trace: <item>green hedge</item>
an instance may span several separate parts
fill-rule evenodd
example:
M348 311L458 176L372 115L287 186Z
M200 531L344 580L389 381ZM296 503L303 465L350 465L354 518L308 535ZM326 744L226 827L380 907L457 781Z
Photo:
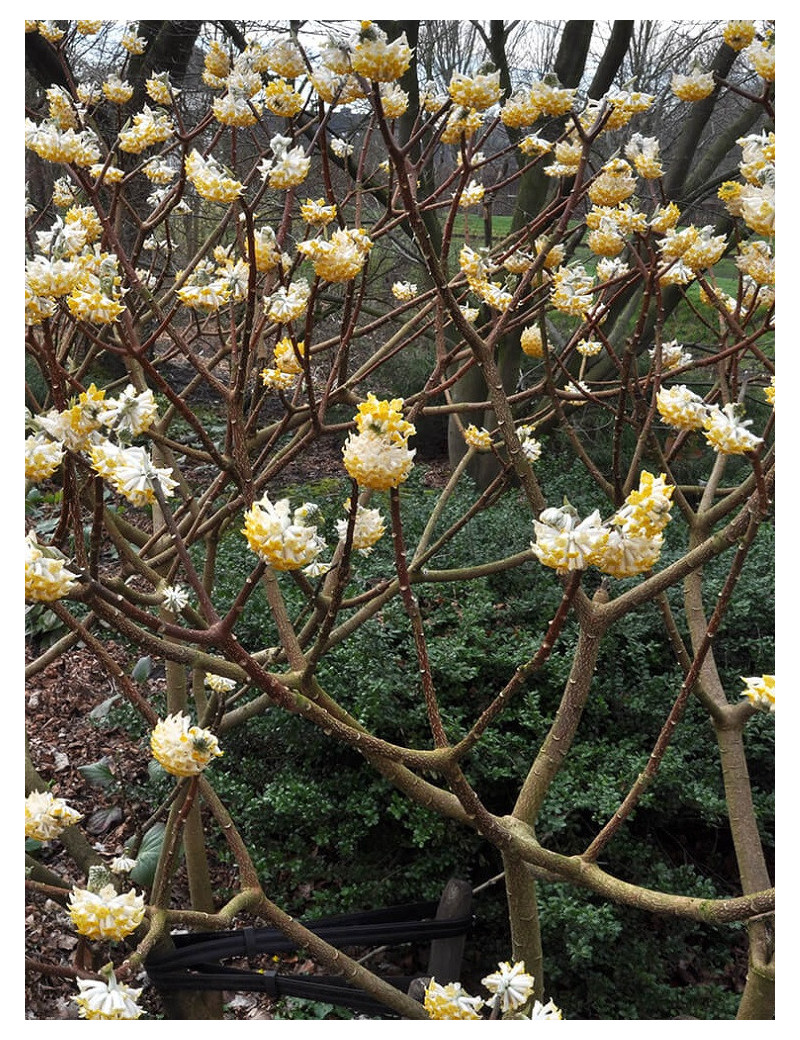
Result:
M449 875L463 876L477 885L500 871L499 856L476 836L408 802L372 771L358 754L332 741L297 718L273 710L225 738L226 756L214 766L215 782L241 824L269 893L295 913L318 914L437 896ZM735 1012L736 949L742 937L735 927L712 929L685 922L647 918L566 886L539 886L548 989L570 1018L728 1018ZM592 693L573 749L549 793L537 829L550 848L577 854L614 809L643 766L683 677L671 658L656 607L646 605L611 631L604 640ZM736 881L713 729L698 705L691 703L653 786L626 827L604 853L602 865L627 880L676 892L709 897L734 894ZM447 732L456 741L523 657L535 649L562 592L552 574L533 561L519 570L464 585L417 586L421 607L427 618L431 663ZM430 746L409 628L401 606L394 602L323 659L319 674L323 687L366 725L391 741ZM556 709L569 670L576 633L571 621L550 658L466 763L466 771L491 811L506 812ZM715 646L723 679L734 697L740 676L772 671L772 528L765 524L746 566L730 613ZM496 506L471 522L433 565L454 566L510 554L528 545L533 529L517 491L510 491ZM468 948L465 981L476 981L509 951L502 893L496 885L477 896L478 930ZM747 727L755 800L767 843L773 827L773 719L758 715ZM582 513L602 504L578 470L557 457L551 448L539 471L551 503L566 493ZM232 533L220 546L218 599L230 602L252 563L241 535ZM421 531L437 494L424 486L419 467L401 493L409 545ZM276 639L260 591L248 605L237 630L243 644L254 649ZM291 489L292 501L319 501L330 533L344 494L337 481ZM391 571L391 544L387 536L369 558L356 560L350 593ZM707 571L709 607L724 579L729 558L712 562ZM665 563L680 552L681 527L675 524L664 553ZM290 578L280 579L292 611L301 606ZM455 496L444 523L475 494L465 489ZM589 573L584 581L590 588L600 577Z

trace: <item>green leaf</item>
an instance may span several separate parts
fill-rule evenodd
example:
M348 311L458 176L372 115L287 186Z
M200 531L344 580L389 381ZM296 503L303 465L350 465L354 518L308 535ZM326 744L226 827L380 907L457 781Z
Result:
M103 789L107 789L115 785L117 781L112 772L109 766L109 760L105 757L95 762L87 765L77 767L79 771L91 786L97 787Z
M131 677L137 682L144 682L150 674L152 667L152 659L148 656L144 656L139 659L134 666L131 672Z
M152 884L163 844L165 829L164 823L158 822L145 833L142 839L135 865L130 872L130 879L143 887L148 887Z
M108 714L113 704L120 699L120 694L114 694L93 708L89 713L89 718L99 721L105 718Z

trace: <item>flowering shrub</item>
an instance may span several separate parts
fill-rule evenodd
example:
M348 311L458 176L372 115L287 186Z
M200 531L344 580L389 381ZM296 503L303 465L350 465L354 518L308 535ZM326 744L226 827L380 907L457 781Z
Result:
M138 1018L140 991L129 986L150 952L176 926L222 927L248 916L270 921L318 960L408 1018L562 1018L545 996L535 877L579 886L610 903L705 924L747 923L751 972L744 987L741 1017L770 1017L772 888L746 776L744 729L758 713L774 714L774 675L763 674L727 689L716 656L748 556L770 514L774 474L774 45L770 23L730 22L718 33L713 66L673 75L656 96L608 84L591 99L551 74L514 83L502 42L483 34L493 65L456 71L440 84L416 84L415 40L369 21L336 29L328 42L291 24L229 39L196 22L203 73L166 63L152 22L126 27L118 72L45 84L26 115L25 144L37 191L26 207L26 349L45 389L28 385L25 452L31 514L26 539L26 601L48 606L69 634L57 653L81 640L143 719L156 761L175 779L172 795L153 811L165 832L154 876L144 896L97 872L68 901L69 918L87 940L128 942L105 982L79 977L78 1013L87 1018ZM282 913L270 899L232 810L220 797L228 735L268 715L289 715L362 758L407 801L474 833L502 854L515 958L482 979L490 999L470 996L458 981L431 981L422 1004L401 993ZM713 722L739 877L737 894L706 899L638 885L600 865L656 780L690 703ZM655 603L662 615L661 653L673 655L684 678L651 698L660 728L640 762L630 763L610 802L592 807L592 838L568 850L538 828L578 739L601 647ZM507 590L541 566L554 584L555 608L530 620L504 673L490 676L475 703L450 711L442 689L461 662L437 665L437 603L427 591L493 578ZM542 681L554 649L571 662L505 804L488 808L479 764L529 683ZM328 683L326 660L390 617L400 618L410 658L398 683L388 662L362 661L387 676L382 698L407 704L409 725L386 726L389 711L360 711L357 692ZM221 908L174 907L171 878L182 854L194 893L208 876L203 841L182 842L184 828L200 826L225 841L240 887ZM451 567L446 553L510 489L528 535L510 535L493 556ZM444 416L449 425L451 468L417 528L404 504L423 452L426 425ZM26 21L26 30L52 67L72 69L86 36L120 37L114 25ZM736 179L700 189L690 176L699 138L715 108L740 161ZM284 493L293 468L330 446L337 515ZM26 835L49 842L80 823L79 813L46 794L41 776L26 801ZM99 633L113 631L133 654L166 663L165 713L145 675L121 670ZM574 506L541 461L564 446L592 481L591 493ZM235 530L242 576L224 601L219 544ZM425 358L424 380L407 391L391 385L388 372L418 349ZM269 629L243 640L243 619L258 593L269 607ZM700 330L691 346L667 333L669 318L680 311ZM752 105L752 133L742 138L726 98ZM725 578L711 608L704 596L704 574L725 562ZM677 115L673 138L652 135L658 110ZM516 208L506 234L493 232L492 207ZM53 887L34 862L29 885L48 894ZM480 246L467 211L479 206L485 222ZM141 834L113 862L135 862Z

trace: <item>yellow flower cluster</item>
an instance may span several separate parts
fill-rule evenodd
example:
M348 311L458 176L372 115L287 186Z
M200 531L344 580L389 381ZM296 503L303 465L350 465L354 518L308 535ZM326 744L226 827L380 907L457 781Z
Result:
M753 67L758 75L768 82L775 81L775 47L766 41L755 41L742 52Z
M231 69L230 57L218 41L213 40L204 59L204 66L203 81L212 88L219 87L229 74Z
M638 488L631 491L622 507L604 524L597 509L581 522L572 506L546 509L534 523L536 537L530 548L543 564L562 574L595 566L603 572L617 578L631 577L652 568L658 560L663 542L663 530L669 521L673 486L665 483L663 474L657 478L643 470Z
M402 399L378 400L373 394L369 394L368 399L359 406L355 420L358 433L349 435L343 449L344 465L349 475L361 486L375 490L387 490L398 485L406 480L412 468L415 449L408 449L408 439L416 432L413 425L402 417Z
M309 525L306 520L318 510L315 505L307 503L291 512L289 499L282 499L274 504L266 495L246 512L243 532L250 548L261 559L276 570L285 571L302 569L312 564L326 546L315 525Z
M87 168L100 160L100 148L95 134L88 128L78 132L71 128L62 131L57 124L47 121L37 124L26 118L25 123L25 146L47 161L57 163L68 163Z
M458 196L458 205L462 208L468 208L479 203L483 200L485 193L485 189L483 185L473 180L462 190L460 194L454 192L454 198Z
M611 108L611 112L604 126L605 131L619 130L629 123L633 116L649 109L655 100L654 95L647 94L637 91L627 91L620 89L609 92L604 99Z
M535 134L529 134L520 141L518 145L519 149L524 155L537 157L547 153L552 150L552 142Z
M76 585L77 576L64 566L64 558L57 550L39 545L35 531L30 531L25 540L25 600L32 602L53 602L68 595Z
M741 677L746 686L741 695L748 699L753 706L763 711L774 713L775 709L775 675L763 675L754 677Z
M678 260L693 273L712 266L720 259L726 248L728 239L723 235L713 235L713 227L709 225L699 228L694 225L689 225L679 231L668 229L659 244L662 261L670 264Z
M408 282L398 281L393 283L391 288L392 294L398 301L409 301L415 298L418 290L416 284Z
M683 430L701 429L705 418L706 407L702 398L682 384L668 388L663 387L657 392L656 403L659 414L667 425L676 429Z
M745 274L752 278L757 284L775 286L775 263L770 244L761 240L751 240L739 245L739 255L735 261L738 268Z
M261 374L263 383L267 388L282 390L292 388L296 382L296 376L302 373L303 369L300 358L304 357L305 347L304 342L298 342L295 347L290 337L285 337L276 344L274 351L274 367L263 369Z
M390 82L400 78L409 67L412 54L405 33L390 43L384 33L369 22L368 28L362 30L361 37L353 49L351 60L353 71L370 80L381 82Z
M285 190L296 186L303 182L308 174L311 160L305 154L300 146L289 148L292 139L276 133L270 141L270 145L273 155L272 159L264 159L259 165L259 171L272 189Z
M588 190L589 198L594 205L616 206L633 194L636 188L636 182L628 162L618 157L606 163L597 177L591 184Z
M129 384L117 398L104 398L102 407L97 416L98 421L109 429L132 436L136 436L148 430L157 416L157 405L152 391L148 388L138 394L133 385Z
M598 560L600 551L608 539L609 533L602 523L597 509L580 523L573 509L565 507L544 509L538 520L534 520L535 541L531 542L531 549L543 565L554 569L561 574L576 570L583 570Z
M481 127L483 120L481 112L474 110L466 110L459 107L452 110L448 117L440 138L441 142L445 144L458 144L462 137L468 139Z
M92 466L114 489L135 507L151 506L155 500L155 482L159 484L165 497L171 497L178 482L171 478L172 469L155 467L146 449L139 446L122 448L107 439L97 438L89 448Z
M498 102L500 94L499 71L481 74L477 73L473 78L458 72L453 73L448 88L449 95L455 104L464 108L483 111Z
M658 140L653 137L644 137L640 134L633 134L625 148L625 155L633 164L638 174L645 179L657 179L663 176L664 172L660 160L660 146Z
M739 51L749 46L755 38L755 26L753 21L743 20L731 20L724 26L722 35L725 43L735 51Z
M301 254L311 259L316 275L329 282L344 282L356 277L365 265L372 243L364 230L358 229L336 229L328 240L314 239L299 243L297 249Z
M571 268L561 267L553 273L553 286L551 294L551 303L557 310L570 315L581 317L591 308L593 302L592 291L594 287L594 278L587 273L583 265L577 265Z
M186 279L183 286L176 290L176 294L184 305L204 313L214 312L229 302L234 291L234 285L228 269L224 263L215 264L208 260L200 260Z
M461 250L459 256L459 265L467 280L470 289L477 295L489 306L500 311L507 311L512 299L512 293L505 289L500 284L489 281L490 270L480 255L466 245Z
M696 102L704 99L712 93L715 86L713 72L698 72L686 75L674 72L671 81L671 92L682 101L691 102Z
M306 279L299 279L290 283L288 287L281 286L265 300L265 304L269 320L280 324L284 324L298 319L305 311L310 294L310 288Z
M61 442L52 440L40 433L26 438L25 445L25 479L37 482L48 479L57 469L63 457L63 446Z
M55 440L62 442L70 449L76 451L84 450L88 445L90 435L101 427L97 417L104 399L105 391L96 389L95 384L91 384L88 390L81 392L76 403L63 411L52 410L45 414L36 416L36 424Z
M173 102L174 98L180 92L173 88L170 82L168 71L163 71L156 73L146 80L145 87L148 96L157 104L165 106L170 106Z
M68 913L78 933L92 940L113 940L118 941L135 931L144 918L145 908L143 898L132 889L127 893L118 895L113 885L109 884L104 886L96 893L86 889L73 888L68 905Z
M264 101L267 108L274 114L287 118L294 116L302 109L304 102L301 94L296 91L286 79L278 78L267 84L264 94Z
M404 114L408 108L409 98L408 94L404 91L395 83L381 83L379 93L380 95L381 107L386 118L391 119L398 118Z
M478 1013L485 1003L481 997L473 997L466 993L459 982L455 982L442 985L436 983L435 978L431 978L425 991L424 1006L431 1020L477 1020L481 1018Z
M212 112L217 121L224 125L238 127L247 127L257 124L261 116L261 107L259 103L251 100L248 96L234 91L230 91L220 98L215 98L212 104Z
M597 222L597 226L587 235L587 244L590 250L597 255L605 257L615 257L625 248L625 242L618 223L613 217L602 215Z
M541 114L554 117L567 114L572 108L575 101L576 88L564 88L545 81L533 81L530 93L532 103L538 108Z
M213 759L222 755L217 739L209 730L192 725L187 717L178 712L158 721L151 734L150 745L153 756L168 773L182 777L195 776L202 772Z
M507 127L519 129L531 126L539 117L540 111L533 101L529 90L523 88L515 91L514 93L502 107L500 111L501 122Z
M491 448L492 440L490 432L484 428L479 428L470 423L464 431L464 439L467 445L474 448L479 451L489 451Z
M285 79L293 79L306 73L306 67L303 56L295 42L290 39L279 39L268 48L266 54L266 61L269 69Z
M78 1006L79 1017L89 1020L135 1020L142 1016L142 1009L135 1003L143 991L118 982L111 970L107 981L92 979L76 979L80 993L71 998Z
M543 358L544 350L541 330L537 324L523 328L520 338L520 344L521 348L526 355L535 358Z
M206 200L227 203L232 202L240 196L244 189L243 184L232 177L228 177L213 157L203 158L197 150L193 149L189 156L185 160L185 169L186 175L199 195Z
M336 216L336 206L332 204L327 204L325 198L321 198L316 200L307 199L301 204L300 211L301 217L306 224L313 226L325 226L333 220Z
M385 533L385 525L383 516L378 509L372 509L364 507L358 504L354 526L352 544L352 548L357 551L363 556L368 556L377 542ZM348 519L338 519L336 523L337 533L340 541L344 541L348 526ZM351 503L349 499L344 504L344 508L349 512L351 508Z
M120 105L125 104L130 100L133 95L133 86L126 81L122 80L117 74L111 73L102 85L102 91L107 100Z
M664 206L658 207L652 215L649 222L651 229L657 233L664 234L670 229L675 227L680 216L680 209L673 201Z
M705 438L714 450L721 454L743 454L754 451L763 440L751 433L747 428L751 424L751 420L742 420L738 414L739 408L736 404L727 404L722 407L714 406L708 408L703 423Z
M77 823L83 818L82 814L70 807L64 799L54 797L51 791L33 791L25 798L25 837L43 842L57 838L64 829Z

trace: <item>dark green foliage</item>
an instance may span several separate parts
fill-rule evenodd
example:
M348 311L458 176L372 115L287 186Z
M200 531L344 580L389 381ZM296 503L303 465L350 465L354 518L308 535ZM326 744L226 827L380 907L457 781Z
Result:
M298 718L272 710L225 738L225 757L213 766L215 782L243 829L269 893L297 914L312 915L436 897L451 874L479 884L502 869L496 852L474 834L405 801L352 750L342 747ZM651 1019L689 1015L704 1018L732 1018L742 969L735 952L744 948L736 927L715 929L618 908L569 886L540 885L547 990L570 1018ZM593 689L573 748L549 793L536 828L549 847L572 855L583 850L641 772L683 680L666 642L659 611L652 603L625 618L603 641ZM623 879L662 890L712 898L738 893L714 732L700 705L691 702L656 778L632 818L602 854L601 865ZM520 663L534 652L562 593L553 574L534 563L469 584L420 584L415 588L426 620L431 664L448 736L457 741ZM410 632L401 604L392 602L323 658L318 677L328 693L379 736L412 746L431 747ZM466 772L490 810L507 813L556 709L570 668L577 633L571 620L551 656L465 762ZM731 700L740 695L740 676L772 671L772 528L764 524L743 573L714 650ZM533 532L518 492L510 491L498 504L468 525L429 565L444 568L504 557L526 547ZM501 885L477 896L478 925L465 961L465 981L477 979L510 954ZM772 718L759 715L749 723L747 735L756 807L768 847L773 829ZM539 470L549 503L558 504L566 492L582 515L594 508L612 512L579 472L553 457ZM218 601L230 602L252 564L237 526L220 547ZM417 475L401 490L407 542L412 549L436 498ZM260 590L248 605L236 631L249 650L271 644L276 637ZM387 536L368 559L355 558L348 595L391 573L391 545ZM334 481L292 493L293 504L310 499L321 503L329 538L343 495ZM707 567L707 608L712 609L733 557L730 552ZM664 551L664 564L683 550L684 530L676 523ZM459 491L442 520L442 529L471 499L472 491ZM290 578L280 578L292 614L302 603ZM680 589L671 594L680 626ZM599 575L586 574L586 589L596 588ZM612 597L629 583L613 583Z

